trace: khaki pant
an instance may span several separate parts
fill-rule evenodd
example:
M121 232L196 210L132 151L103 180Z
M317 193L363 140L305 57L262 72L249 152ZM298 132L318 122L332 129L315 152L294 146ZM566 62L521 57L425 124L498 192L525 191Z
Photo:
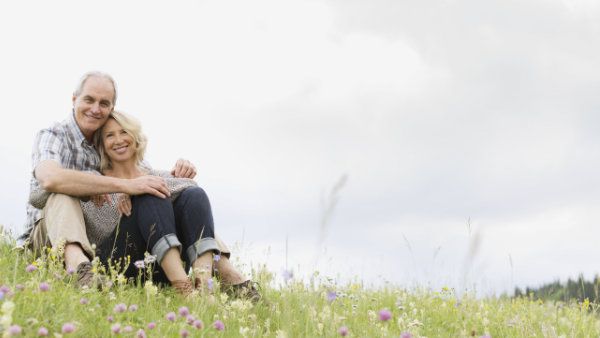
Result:
M94 257L94 252L87 237L84 219L79 199L67 195L54 193L50 195L43 210L42 218L34 226L31 236L31 245L34 252L41 253L47 247L51 247L61 243L67 244L76 243L80 245L86 255L90 258Z

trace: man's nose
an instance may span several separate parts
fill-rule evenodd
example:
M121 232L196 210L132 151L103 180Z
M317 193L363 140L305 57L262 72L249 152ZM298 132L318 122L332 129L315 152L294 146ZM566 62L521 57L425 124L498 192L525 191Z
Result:
M94 113L99 113L100 111L100 106L98 102L92 104L91 111Z

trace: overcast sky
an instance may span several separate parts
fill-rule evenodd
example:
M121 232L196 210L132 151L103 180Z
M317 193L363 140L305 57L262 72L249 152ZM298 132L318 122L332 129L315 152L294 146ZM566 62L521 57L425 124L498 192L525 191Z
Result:
M210 195L219 234L236 248L235 255L248 264L265 264L278 275L286 266L298 276L309 276L315 269L342 282L355 278L372 285L390 284L438 288L445 285L490 294L584 274L588 278L600 271L599 227L600 115L600 6L593 0L447 1L193 1L150 1L36 1L0 3L0 87L4 123L0 137L0 155L4 162L1 178L0 224L21 233L29 184L31 148L35 131L67 117L71 108L71 95L78 78L88 70L102 70L115 76L119 92L117 107L139 118L150 141L146 158L154 167L170 169L179 156L190 160L199 168L197 180Z

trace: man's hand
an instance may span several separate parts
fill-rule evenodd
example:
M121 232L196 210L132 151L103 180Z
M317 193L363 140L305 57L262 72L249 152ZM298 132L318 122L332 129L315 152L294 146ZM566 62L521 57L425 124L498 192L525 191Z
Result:
M106 203L110 203L110 196L107 194L102 194L98 195L94 195L90 197L90 201L92 201L96 207L100 208L100 207Z
M122 214L128 216L130 216L132 207L131 200L128 194L118 194L116 198L116 202L118 211Z
M148 175L128 180L126 189L125 194L132 195L151 194L158 197L163 198L170 196L170 193L167 187L166 183L164 179L157 176Z
M176 163L174 167L171 171L171 175L178 178L188 178L193 179L196 175L196 169L194 165L190 162L184 159L179 159Z

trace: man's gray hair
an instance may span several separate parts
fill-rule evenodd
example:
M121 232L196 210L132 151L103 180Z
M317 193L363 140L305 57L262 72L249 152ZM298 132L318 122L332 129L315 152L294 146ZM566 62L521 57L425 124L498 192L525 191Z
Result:
M91 71L84 74L79 81L77 86L73 94L77 98L82 92L86 81L91 77L97 77L104 78L108 80L112 83L114 92L113 99L113 107L115 106L117 97L117 91L116 84L113 78L108 74L103 72L97 71Z

